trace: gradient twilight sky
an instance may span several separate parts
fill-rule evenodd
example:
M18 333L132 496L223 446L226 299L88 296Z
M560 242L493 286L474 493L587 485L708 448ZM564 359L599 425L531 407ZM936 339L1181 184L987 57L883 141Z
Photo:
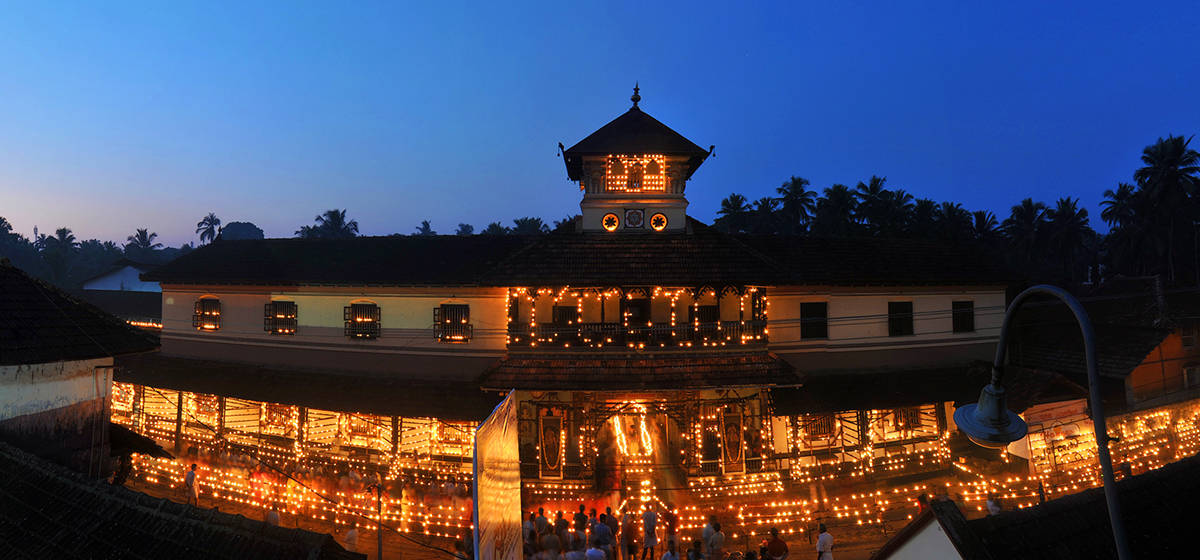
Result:
M137 227L148 227L172 246L195 239L194 223L211 210L225 221L253 221L270 236L287 236L325 208L346 208L365 234L411 233L422 218L450 234L460 221L476 225L528 215L554 220L578 212L579 191L566 177L555 143L573 144L627 109L634 81L641 81L644 110L699 144L718 148L689 184L690 213L707 222L730 191L762 198L792 174L808 178L818 190L838 182L853 185L875 173L915 195L994 211L1002 219L1020 198L1080 197L1098 229L1101 192L1131 178L1142 148L1162 135L1200 133L1200 4L1193 2L1007 2L751 3L694 1L671 6L655 2L423 3L151 3L68 7L39 2L7 5L0 23L0 213L25 235L68 225L80 239L122 240Z

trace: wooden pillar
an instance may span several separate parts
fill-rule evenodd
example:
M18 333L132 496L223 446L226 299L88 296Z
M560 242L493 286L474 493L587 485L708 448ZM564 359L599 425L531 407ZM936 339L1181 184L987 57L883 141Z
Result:
M226 411L226 398L223 396L218 396L218 412L217 425L216 429L218 438L223 437L225 431Z
M397 457L399 449L400 427L400 419L396 416L391 416L391 423L392 441L391 450L393 457L393 461Z
M307 409L304 407L298 407L298 422L296 439L299 446L302 450L305 439L305 430L307 418Z
M174 437L175 435L175 443L174 448L177 453L181 450L181 442L183 418L183 405L184 395L182 391L177 391L177 411Z

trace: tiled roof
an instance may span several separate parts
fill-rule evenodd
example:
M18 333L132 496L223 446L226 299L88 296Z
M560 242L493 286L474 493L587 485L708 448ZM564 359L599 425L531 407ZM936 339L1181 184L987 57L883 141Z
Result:
M502 286L582 285L589 286L674 286L769 285L785 281L782 267L739 241L693 220L689 224L692 233L640 234L575 233L571 232L551 234L502 261L483 278L487 284Z
M803 285L872 285L895 286L922 285L1005 285L1014 275L1003 266L1001 258L969 243L959 245L929 240L867 237L830 237L767 235L737 235L737 239L780 264L789 278L788 284Z
M1103 488L1094 488L1083 492L1050 501L1034 507L1014 510L965 522L971 538L978 540L986 551L963 558L1047 560L1116 558ZM1196 544L1195 530L1196 504L1200 503L1200 456L1193 456L1141 475L1119 481L1117 487L1131 550L1136 558L1187 558L1195 556Z
M202 509L139 493L101 481L93 481L4 443L0 443L0 491L4 505L0 509L0 556L9 557L44 558L86 558L259 559L352 559L366 556L345 551L330 535L280 527L211 509Z
M479 421L486 418L504 396L482 391L476 386L459 382L438 383L380 376L355 375L342 372L314 371L266 367L248 364L172 357L152 353L118 358L114 375L116 381L140 384L157 388L179 390L259 401L302 406L338 412L352 412L378 414L386 416L433 417L449 420Z
M1153 294L1142 293L1088 298L1082 302L1094 327L1099 372L1102 376L1114 379L1124 379L1176 328L1181 319L1200 317L1200 291L1190 290L1166 294L1162 301L1166 307L1160 310L1160 304ZM1065 306L1057 303L1030 302L1023 307L1015 318L1013 325L1015 331L1009 353L1011 364L1057 372L1075 380L1086 382L1086 368L1081 335L1076 321Z
M88 304L73 298L53 287L29 276L0 258L0 365L43 363L64 360L79 360L154 350L158 345L155 338L134 328Z
M480 384L488 389L589 390L625 391L638 390L669 390L748 386L798 385L801 381L789 364L767 351L750 351L746 352L678 353L674 352L658 353L605 355L566 353L555 355L511 355L485 373Z
M162 292L154 292L123 290L82 290L79 294L80 298L108 313L123 319L144 321L149 320L160 321L162 314Z
M804 376L804 386L796 388L776 388L771 390L771 400L776 415L793 415L811 413L826 413L851 410L872 410L898 408L937 402L971 403L977 401L981 390L990 380L990 363L977 362L968 365L927 369L893 369L856 373L816 373ZM1008 408L1020 412L1035 404L1087 397L1084 389L1056 374L1009 367L1004 376Z
M583 156L592 155L627 154L659 154L689 157L688 176L708 157L708 152L669 127L634 106L627 111L574 145L564 152L564 162L571 180L575 181L581 178Z
M142 276L144 280L175 284L407 286L612 286L829 285L850 286L965 285L1003 285L1008 275L976 249L908 239L827 239L798 236L731 236L689 218L687 233L591 233L566 231L534 236L503 235L362 237L346 239L281 239L220 241L198 249Z

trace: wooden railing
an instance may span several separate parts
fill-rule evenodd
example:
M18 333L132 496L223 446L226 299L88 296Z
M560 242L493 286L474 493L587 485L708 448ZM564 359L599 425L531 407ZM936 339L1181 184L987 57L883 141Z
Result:
M661 347L694 348L733 347L747 345L765 345L768 341L766 320L750 321L725 321L695 324L681 324L657 323L627 326L619 323L540 324L533 328L524 325L509 327L509 347L536 346L550 348L580 348L584 349L623 348L657 348Z

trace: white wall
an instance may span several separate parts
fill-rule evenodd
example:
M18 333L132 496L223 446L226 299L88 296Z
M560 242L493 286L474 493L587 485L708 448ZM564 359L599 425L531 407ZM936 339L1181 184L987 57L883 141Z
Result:
M139 279L140 271L132 266L127 266L107 274L90 280L83 285L84 290L99 290L157 292L161 291L160 285L156 282L145 282Z
M919 532L886 557L889 560L907 560L954 559L961 558L939 523L935 519L929 521L927 525Z
M40 413L106 397L111 389L111 370L99 372L99 377L95 377L97 367L111 366L113 362L111 358L100 359L0 366L0 421L31 414Z

